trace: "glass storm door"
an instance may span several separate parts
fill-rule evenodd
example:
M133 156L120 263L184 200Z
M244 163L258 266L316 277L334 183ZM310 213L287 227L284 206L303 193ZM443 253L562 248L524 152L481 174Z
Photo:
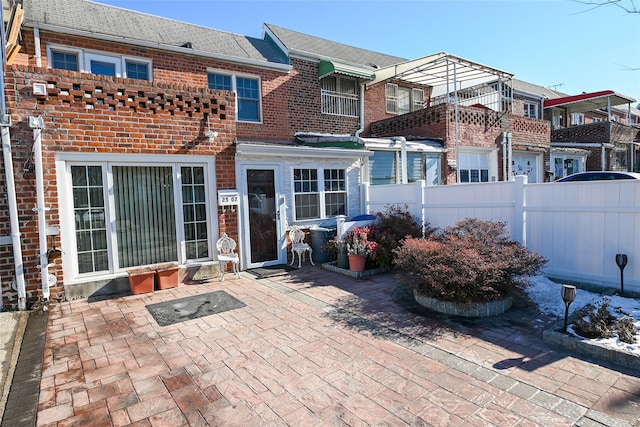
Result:
M248 205L248 224L250 252L249 265L268 265L277 263L279 259L278 244L278 225L275 183L275 169L247 169L246 174Z

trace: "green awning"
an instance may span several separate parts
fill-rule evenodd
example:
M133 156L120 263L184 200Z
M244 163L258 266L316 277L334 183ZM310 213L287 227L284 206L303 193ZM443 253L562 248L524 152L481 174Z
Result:
M339 74L362 79L372 80L375 78L375 74L371 70L341 63L334 61L328 61L322 60L319 64L319 77L320 79L333 74Z

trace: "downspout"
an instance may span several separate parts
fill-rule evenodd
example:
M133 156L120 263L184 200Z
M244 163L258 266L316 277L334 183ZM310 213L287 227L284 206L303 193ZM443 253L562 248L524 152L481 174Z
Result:
M364 100L365 84L361 82L360 87L360 128L356 131L355 136L355 137L359 137L360 135L364 130L365 123L364 122L364 114L365 110L364 105Z
M400 159L401 167L401 173L400 178L401 184L408 184L408 164L407 157L406 138L401 136L398 137L393 137L392 140L396 141L400 141L401 145Z
M33 145L36 180L37 204L36 211L37 211L40 254L40 263L42 290L43 302L46 310L49 301L50 293L48 278L49 280L48 264L49 266L46 227L46 211L48 210L45 206L44 175L43 171L42 148L42 130L44 127L44 120L42 116L37 117L29 117L29 126L33 128L34 146Z
M4 68L6 64L6 46L4 25L0 25L0 31L2 55L2 67L0 70L0 117L1 137L4 161L8 204L10 220L11 239L12 243L15 268L15 279L18 296L18 309L22 311L26 310L26 288L21 246L19 220L17 204L10 136L9 128L11 125L11 116L6 114L5 86L4 75ZM4 23L4 14L2 9L0 9L0 16Z
M507 176L508 178L507 171L507 146L506 148L507 140L507 135L506 137L507 132L503 132L502 135L502 144L503 154L502 158L503 174L503 181L508 181Z
M512 166L512 155L513 157L512 148L512 134L511 132L507 132L507 143L508 157L507 166L508 180L510 181L514 180Z
M42 66L42 62L41 47L39 29L38 27L34 27L34 43L35 53L34 57L36 61L36 65L37 67L41 67Z

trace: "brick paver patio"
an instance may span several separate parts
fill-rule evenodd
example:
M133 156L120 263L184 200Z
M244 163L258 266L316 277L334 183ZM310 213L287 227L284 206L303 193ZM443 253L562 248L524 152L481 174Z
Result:
M640 426L640 372L589 360L543 344L541 331L550 324L547 319L538 318L533 307L523 302L508 314L494 319L461 321L417 312L391 273L360 280L306 265L287 275L258 280L245 271L241 280L229 274L223 283L216 278L197 284L183 284L173 289L94 302L79 300L53 305L50 310L37 420L37 426L358 426L570 426ZM245 307L160 328L144 305L222 289L245 303Z

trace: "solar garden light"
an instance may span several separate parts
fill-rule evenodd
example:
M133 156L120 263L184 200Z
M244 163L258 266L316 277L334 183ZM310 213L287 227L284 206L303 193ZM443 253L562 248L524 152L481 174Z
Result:
M561 295L563 300L565 304L565 314L564 321L563 332L567 332L569 307L571 303L575 300L577 291L575 286L567 285L563 285L561 291Z
M621 293L624 294L624 288L623 271L628 262L628 258L626 254L616 254L616 263L618 266L620 270L620 271Z

